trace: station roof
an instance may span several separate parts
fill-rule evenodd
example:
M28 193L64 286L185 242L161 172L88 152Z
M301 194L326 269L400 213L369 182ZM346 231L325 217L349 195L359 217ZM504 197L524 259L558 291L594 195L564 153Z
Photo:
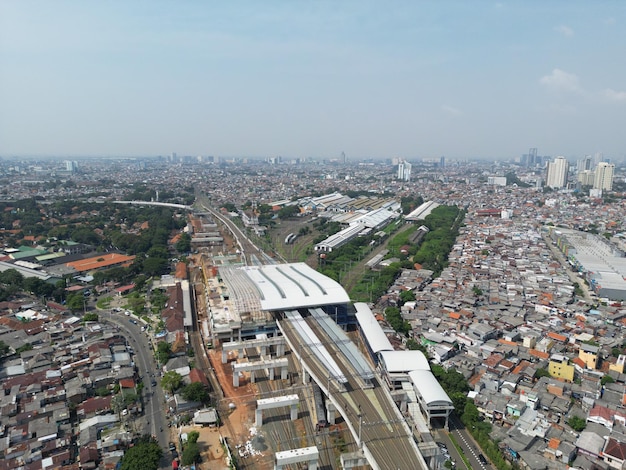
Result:
M358 302L354 304L356 311L356 317L360 327L371 349L374 353L378 353L381 351L393 351L393 346L383 331L380 325L373 314L367 303L362 302Z
M452 406L452 402L435 377L430 370L411 370L408 374L416 390L421 396L426 404L430 406L446 404Z
M343 304L350 302L349 296L339 283L313 269L304 263L290 263L290 264L255 266L248 266L237 268L243 272L255 287L263 310L286 310L326 305Z
M387 371L391 373L406 372L414 370L425 370L430 371L430 366L427 359L421 351L417 350L399 350L397 351L381 351L380 355Z

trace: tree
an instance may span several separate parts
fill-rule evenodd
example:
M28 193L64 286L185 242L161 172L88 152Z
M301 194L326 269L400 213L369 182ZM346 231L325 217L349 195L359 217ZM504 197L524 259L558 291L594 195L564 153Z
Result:
M99 318L97 313L88 313L83 316L83 322L96 321L98 321Z
M586 425L586 420L575 415L574 414L567 422L567 423L574 431L579 432L580 432L585 429Z
M155 470L159 468L159 462L162 456L162 450L156 440L150 436L144 434L135 445L127 450L122 458L120 470L135 470L139 469L144 470Z
M187 439L189 443L196 443L198 440L200 436L200 433L197 431L190 431L187 436Z
M175 249L180 253L186 253L190 251L191 249L191 236L187 233L182 233L181 236L175 245Z
M608 383L613 383L616 381L609 375L604 375L601 379L601 385L603 385L603 386Z
M534 376L535 379L538 379L542 377L550 377L550 375L549 371L543 368L538 368L535 373Z
M164 341L162 341L157 344L156 358L159 363L164 364L169 360L171 349L171 345Z
M185 400L199 402L205 404L209 402L209 393L207 387L203 384L199 382L194 382L190 384L183 387L181 394Z
M7 344L2 341L0 341L0 357L2 357L8 354L10 350L10 348Z
M464 407L463 411L462 420L466 426L470 426L475 423L479 422L480 415L478 410L476 406L471 400L467 400Z
M188 442L185 447L182 454L182 465L187 466L194 464L198 459L200 455L199 448L197 442Z
M403 303L410 302L415 300L415 295L413 291L411 290L405 290L401 292L399 296Z
M77 312L85 309L85 300L83 294L72 294L68 295L66 303L67 307L73 312Z
M182 376L178 373L174 371L167 371L164 375L161 381L162 387L167 390L173 394L181 386L182 382Z

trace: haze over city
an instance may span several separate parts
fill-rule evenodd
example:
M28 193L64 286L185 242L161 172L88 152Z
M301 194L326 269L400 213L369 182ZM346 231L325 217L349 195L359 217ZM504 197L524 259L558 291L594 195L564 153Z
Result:
M569 159L598 152L620 161L625 155L621 128L626 116L626 64L621 59L626 38L625 3L615 2L322 2L68 2L1 2L0 8L0 156L57 155L75 156L188 154L193 155L324 157L382 157L515 158L535 146L544 155L566 155Z

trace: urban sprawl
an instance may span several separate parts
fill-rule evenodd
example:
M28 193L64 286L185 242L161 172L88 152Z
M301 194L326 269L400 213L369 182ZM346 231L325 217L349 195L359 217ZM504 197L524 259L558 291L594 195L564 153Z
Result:
M542 156L533 148L512 161L433 159L357 159L231 158L178 156L135 158L4 158L0 160L0 432L0 469L288 469L446 469L626 469L626 164L599 154L575 158Z

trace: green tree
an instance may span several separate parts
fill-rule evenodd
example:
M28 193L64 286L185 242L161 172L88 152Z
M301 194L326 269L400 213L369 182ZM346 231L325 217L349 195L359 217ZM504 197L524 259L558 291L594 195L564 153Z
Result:
M208 389L205 385L199 382L193 382L183 387L181 394L185 400L199 402L204 404L208 403L210 398Z
M75 313L81 311L85 309L85 300L83 294L71 294L67 296L66 305L71 311Z
M534 376L535 379L538 379L542 377L549 377L551 376L548 370L547 370L543 368L538 368L535 373Z
M83 316L82 321L85 322L94 321L98 321L99 317L97 313L87 313Z
M164 364L168 361L170 356L171 350L171 345L164 341L162 341L157 344L156 358L159 363Z
M586 425L586 420L575 415L574 414L567 422L567 423L574 431L579 432L583 431L585 429Z
M191 249L191 236L187 233L182 233L181 236L175 245L175 249L180 253L186 253L190 251Z
M159 275L167 273L168 268L168 260L164 258L155 257L153 258L148 258L143 261L143 271L148 275Z
M197 442L188 442L185 447L182 454L182 464L186 466L192 465L197 462L200 455L199 448Z
M609 375L604 375L601 379L601 385L603 385L603 386L608 383L613 383L616 381Z
M163 454L162 450L157 441L150 436L144 434L135 445L127 450L122 458L120 470L155 470L159 468L159 462Z
M401 292L399 296L401 300L403 303L410 302L415 300L415 295L413 291L411 290L406 290Z
M0 341L0 357L2 357L8 354L10 350L10 348L7 344L2 341Z
M190 431L187 436L188 442L189 443L196 443L198 440L200 436L200 433L197 431Z
M172 394L178 389L179 389L182 383L182 376L178 373L174 371L167 371L163 376L161 382L162 387L167 390Z

